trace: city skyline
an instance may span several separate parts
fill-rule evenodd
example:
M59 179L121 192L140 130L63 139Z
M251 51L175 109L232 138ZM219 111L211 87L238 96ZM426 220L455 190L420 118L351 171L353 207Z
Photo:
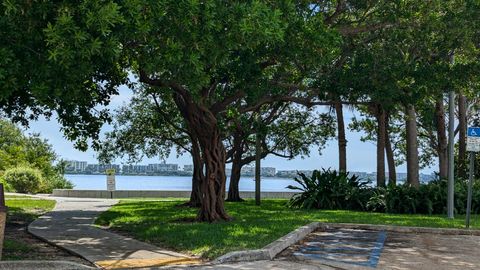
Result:
M144 164L97 164L99 163L90 164L86 161L72 160L67 161L66 173L87 174L104 174L106 169L115 169L119 174L130 175L154 175L158 174L163 175L169 175L190 176L193 172L193 165L191 164L183 165L183 168L177 164L162 162L164 163ZM261 166L261 177L269 177L292 178L298 176L299 172L309 175L314 171L312 170L278 170L274 167L265 167ZM352 171L348 174L357 176L361 179L374 181L376 178L376 172ZM242 166L241 173L242 176L254 176L255 171L255 167L251 165ZM420 173L420 181L425 182L435 179L435 174L433 173L428 174ZM407 176L407 172L398 172L396 173L398 181L404 180ZM226 167L226 176L229 177L231 173L231 168ZM388 170L385 174L388 180Z

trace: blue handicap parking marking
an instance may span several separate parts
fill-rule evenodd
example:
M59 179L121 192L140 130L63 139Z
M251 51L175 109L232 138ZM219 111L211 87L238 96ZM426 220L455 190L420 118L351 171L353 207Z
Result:
M372 268L376 268L378 264L388 234L384 231L349 230L328 230L316 234L308 241L302 244L292 255L313 260L323 260L367 267Z
M386 238L386 233L385 231L381 231L378 236L375 246L372 250L370 256L370 260L369 260L371 268L372 267L376 267L380 258L381 254L381 253L383 250L384 245Z
M467 131L467 135L470 137L480 137L480 127L469 127Z

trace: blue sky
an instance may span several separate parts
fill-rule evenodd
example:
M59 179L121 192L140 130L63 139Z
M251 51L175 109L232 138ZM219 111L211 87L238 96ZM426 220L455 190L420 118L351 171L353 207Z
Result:
M26 132L31 133L31 132L40 133L42 137L47 139L53 145L54 149L61 158L73 160L84 160L90 163L97 163L95 152L91 150L84 152L74 149L73 143L65 139L60 130L60 126L54 118L49 121L42 118L35 122L32 122ZM288 160L277 157L268 157L262 160L262 166L269 166L277 168L277 170L311 169L328 168L338 168L338 157L337 142L334 137L322 151L321 156L316 149L312 148L310 157L304 159L298 158L292 160ZM362 133L347 131L347 165L349 171L357 171L372 172L376 170L376 149L374 142L361 142L360 140ZM113 97L109 108L113 109L123 104L128 102L132 94L131 90L124 87L120 88L119 95ZM187 155L178 157L173 153L166 161L168 163L177 163L182 166L186 164L191 164L191 158ZM352 117L358 113L347 110L344 111L347 126ZM159 163L160 159L144 159L143 163ZM405 166L399 166L396 172L406 172ZM430 173L434 171L436 167L423 170L422 173ZM103 132L108 131L111 127L104 125ZM115 163L122 163L121 159Z

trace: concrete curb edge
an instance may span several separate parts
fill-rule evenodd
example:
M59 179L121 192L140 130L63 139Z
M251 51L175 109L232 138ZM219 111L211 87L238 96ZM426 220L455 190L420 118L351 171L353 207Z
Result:
M272 260L274 257L285 249L304 238L305 236L319 228L322 224L318 222L314 222L307 225L300 227L284 236L273 242L261 249L254 250L238 251L231 252L221 256L213 261L212 260L212 264L218 264L228 262L253 261L260 260Z
M319 228L328 229L335 228L352 229L375 230L381 230L389 232L410 233L427 233L445 235L471 235L480 236L480 230L476 229L466 229L444 228L420 227L397 226L393 225L376 225L366 224L344 223L320 223Z

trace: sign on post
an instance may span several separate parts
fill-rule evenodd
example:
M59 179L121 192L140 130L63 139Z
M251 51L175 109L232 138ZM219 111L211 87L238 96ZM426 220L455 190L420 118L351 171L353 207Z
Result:
M108 169L106 170L107 178L107 190L110 191L115 191L116 186L115 179L115 169Z
M480 152L480 127L469 127L467 131L467 149L470 153L469 177L468 190L467 198L466 221L466 228L469 228L470 224L470 217L472 197L472 192L474 176L475 154L476 152Z
M480 127L469 127L467 133L467 151L472 152L480 152Z

